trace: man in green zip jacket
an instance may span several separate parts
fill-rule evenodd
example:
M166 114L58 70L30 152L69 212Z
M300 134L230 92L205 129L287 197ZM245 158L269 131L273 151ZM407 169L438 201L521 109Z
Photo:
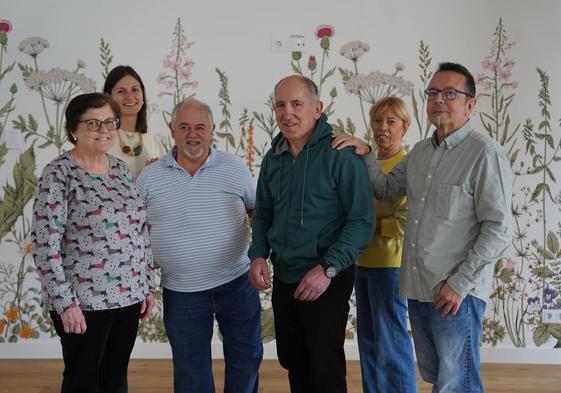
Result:
M331 148L332 129L322 111L323 105L318 96L318 89L313 81L298 74L282 79L275 87L275 115L281 133L274 138L272 146L263 159L257 187L256 212L253 222L252 244L249 250L251 265L249 279L256 289L263 290L271 287L267 258L271 258L274 272L272 302L274 314L278 360L288 370L291 392L308 393L346 392L346 363L344 351L345 333L354 278L354 263L359 253L366 248L373 234L375 220L372 191L364 161L353 153L352 149L335 150Z

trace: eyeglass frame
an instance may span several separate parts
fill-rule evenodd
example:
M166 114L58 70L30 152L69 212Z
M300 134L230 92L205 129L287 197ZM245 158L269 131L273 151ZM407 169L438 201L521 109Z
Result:
M474 98L474 95L470 93L460 90L453 88L435 89L437 88L429 88L424 91L425 96L426 94L427 101L435 101L438 96L438 94L441 94L443 100L446 101L454 101L457 97L458 94L463 94L471 98ZM454 98L448 99L444 98L444 94L442 94L446 91L453 91L455 94ZM436 95L431 100L429 97L429 91L432 92L436 92Z
M89 119L78 121L78 123L85 123L86 127L86 129L90 132L99 132L101 129L102 125L106 125L105 126L108 131L114 131L118 129L119 127L120 121L118 117L111 117L113 118L108 118L102 121L102 120L91 118L93 119ZM95 121L99 122L99 125L97 129L93 130L89 128L87 123L91 121ZM107 125L108 120L109 121L114 121L115 123L115 127L114 129L110 129Z

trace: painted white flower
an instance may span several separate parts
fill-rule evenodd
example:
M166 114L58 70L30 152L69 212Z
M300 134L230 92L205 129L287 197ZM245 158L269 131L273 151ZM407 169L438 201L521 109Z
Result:
M405 65L402 63L399 62L395 64L395 67L396 71L403 71L405 69Z
M59 103L64 102L80 91L86 93L95 91L95 80L78 73L58 68L54 68L47 71L33 71L25 81L26 86L32 90L40 92L46 98Z
M412 82L407 81L401 77L389 74L379 71L372 71L368 75L362 74L352 74L344 83L345 88L350 94L354 94L358 96L362 99L371 104L383 97L392 95L401 96L406 96L410 95L414 86Z
M367 43L360 41L350 41L342 46L340 50L340 55L346 57L354 62L358 60L364 53L369 51L370 47Z
M34 37L29 37L21 41L18 46L18 50L30 56L35 57L41 53L44 49L49 48L50 45L47 39L41 38L43 37L33 36Z

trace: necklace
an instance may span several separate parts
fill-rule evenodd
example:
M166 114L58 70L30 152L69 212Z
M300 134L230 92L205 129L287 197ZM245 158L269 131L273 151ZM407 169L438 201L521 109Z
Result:
M134 137L134 134L130 136L124 130L118 129L117 131L117 135L121 149L122 152L130 156L134 157L138 156L142 153L143 149L143 142L142 133L138 133L140 137L140 142L137 146L133 147L130 146L126 144L123 140L121 135L121 131L130 139Z

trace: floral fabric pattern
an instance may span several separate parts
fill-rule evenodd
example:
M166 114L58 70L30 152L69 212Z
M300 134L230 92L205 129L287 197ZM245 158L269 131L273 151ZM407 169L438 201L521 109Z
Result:
M146 222L146 210L135 186L129 170L123 162L109 155L110 169L106 175L94 175L77 166L67 152L54 160L46 166L39 180L37 193L33 209L33 229L32 238L34 259L37 266L43 290L44 306L49 310L55 310L60 314L74 302L83 310L102 310L129 306L143 300L154 288L153 263Z

